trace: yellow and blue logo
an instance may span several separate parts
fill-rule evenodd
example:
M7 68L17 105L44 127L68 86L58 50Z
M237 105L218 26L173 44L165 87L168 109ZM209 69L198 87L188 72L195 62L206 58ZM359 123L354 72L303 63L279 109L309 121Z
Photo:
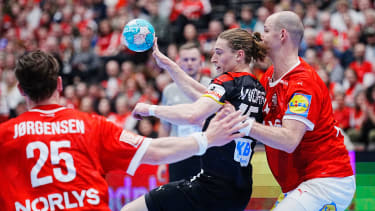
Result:
M308 95L299 93L295 93L292 97L288 104L288 108L285 114L291 114L295 115L296 114L305 117L309 116L308 115L309 110L311 102L311 95Z
M324 205L322 209L318 210L321 211L336 211L337 210L336 205L333 201L331 204Z

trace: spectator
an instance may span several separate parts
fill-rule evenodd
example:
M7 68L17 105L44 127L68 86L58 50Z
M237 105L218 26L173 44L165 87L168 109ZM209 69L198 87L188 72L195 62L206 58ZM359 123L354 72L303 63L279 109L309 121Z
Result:
M349 19L353 21L354 26L356 26L364 23L364 20L359 16L357 12L350 8L350 6L347 0L339 0L337 1L336 2L336 7L337 11L333 13L330 21L333 28L338 30L340 32L345 32L349 29L348 28L345 22L345 16L347 15Z
M365 142L360 139L361 133L361 129L364 123L367 118L366 114L367 112L367 108L366 103L367 105L366 94L366 93L363 89L356 94L354 99L355 103L353 108L351 109L350 114L350 128L347 132L348 136L349 136L351 141L355 143L358 143Z
M347 68L350 64L352 62L355 60L354 55L354 47L359 40L359 32L353 29L349 29L348 33L347 34L348 37L347 40L348 43L345 45L349 45L348 46L344 52L343 52L340 63L342 64L343 68Z
M372 64L368 61L365 60L365 52L366 48L364 44L362 43L356 43L354 47L354 56L355 60L351 63L350 62L349 67L355 71L358 79L359 83L362 83L366 74L374 74L372 71Z
M135 121L131 121L134 123L130 123L130 122L126 120L133 118L131 116L131 111L128 104L128 100L124 95L120 95L116 97L115 102L115 113L110 114L109 119L117 125L125 129L133 130L135 126ZM126 123L129 122L128 124Z
M303 18L303 22L306 28L306 26L307 26L311 28L317 28L317 27L319 23L319 17L321 16L320 12L318 8L318 6L315 2L311 2L307 4L306 9L306 14Z
M121 46L121 42L120 40L121 36L118 32L114 30L107 19L103 19L99 24L99 35L96 48L96 53L101 57L106 57L115 56L119 51L119 46Z
M331 102L336 106L333 109L333 115L336 120L337 120L339 127L345 131L350 128L350 107L348 107L345 103L345 93L341 91L339 91L335 93L334 99L335 103Z
M66 102L65 100L65 105L67 108L78 109L79 107L79 100L76 95L75 91L75 87L73 85L69 85L64 88L64 95Z
M299 56L304 57L307 50L310 49L316 52L318 49L316 43L317 32L315 29L311 28L306 28L304 32L304 36L302 41L300 45L299 54Z
M225 30L227 29L240 28L240 26L237 21L236 19L236 15L234 11L230 10L229 10L224 14L223 21L224 28Z
M108 120L113 122L112 119L108 118L110 117L112 113L111 102L108 98L104 97L100 99L99 100L99 101L96 109L95 109L98 114L105 117Z
M342 86L339 84L331 81L328 73L329 72L324 69L318 69L317 72L319 76L322 80L328 89L331 100L333 101L335 93L338 91L339 91L343 90Z
M362 85L358 82L358 77L355 71L350 68L347 68L345 72L345 78L343 83L343 87L345 91L345 102L348 106L353 107L354 105L354 97L359 91L363 89Z
M365 58L366 61L370 61L372 65L373 68L375 68L375 28L367 28L365 31L365 39L366 43ZM374 70L375 69L371 70L374 71Z
M200 43L201 49L203 53L206 57L210 57L212 50L217 38L219 35L223 30L223 25L221 21L217 20L211 20L209 23L208 30L207 32L200 34L198 38Z
M258 32L262 33L264 30L264 25L265 21L270 14L270 11L266 8L268 7L259 7L257 11L257 19L256 23L254 27L254 32Z
M4 91L6 97L7 107L9 108L10 112L10 117L15 117L16 115L15 110L16 112L16 108L20 102L21 103L23 100L23 98L17 87L17 82L14 70L8 70L3 73L5 84L6 89L2 91Z
M147 118L142 118L142 120L138 121L135 128L138 134L149 137L153 138L157 138L158 137L158 133L157 132L154 128L153 125L155 125L156 119L152 117L145 117Z
M198 37L198 33L196 28L195 25L191 24L186 24L183 31L184 42L189 43L194 43L199 45ZM159 43L159 39L158 37L158 41Z
M241 28L246 30L250 32L254 31L255 26L256 22L256 20L253 14L252 8L249 6L245 5L241 7L241 10L239 23Z
M146 8L150 15L150 23L154 26L155 32L156 37L158 37L158 44L159 42L161 49L165 49L170 42L171 42L172 36L170 32L168 19L165 18L160 15L159 16L159 11L158 9L159 5L159 1L152 1L147 4L146 3Z
M8 120L9 116L9 109L7 101L6 89L7 89L6 83L2 80L3 70L1 66L0 67L0 123L4 122L4 121Z
M337 83L342 84L344 79L344 70L340 63L338 58L336 58L333 51L331 50L327 50L323 52L322 57L322 65L329 75L330 79L330 81Z
M106 92L106 96L110 98L110 99L114 99L119 92L121 84L121 82L119 78L118 79L120 68L118 62L114 60L109 60L105 66L105 70L108 78L105 80L101 82L102 86L105 88Z
M97 54L94 53L94 49L91 46L91 41L90 39L86 37L82 37L80 40L80 51L73 54L71 64L74 77L78 77L79 79L80 80L88 83L93 82L97 82L99 69L100 69L102 64L100 59Z
M361 129L361 133L360 140L364 141L365 145L365 150L370 150L369 146L371 142L375 142L375 91L375 85L373 85L367 89L366 90L366 97L367 103L365 104L367 108L365 109L366 113L366 119L363 124Z
M94 102L93 98L89 97L90 96L86 96L84 97L83 97L80 103L80 105L79 110L83 112L90 113L88 114L93 114L95 113L95 109Z

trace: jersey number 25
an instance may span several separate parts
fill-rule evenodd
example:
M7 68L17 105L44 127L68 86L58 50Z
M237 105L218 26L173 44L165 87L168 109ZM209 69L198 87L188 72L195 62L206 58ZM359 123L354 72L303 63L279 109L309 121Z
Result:
M47 160L50 154L50 160L52 165L59 165L60 160L64 160L66 165L67 173L63 175L62 169L57 167L53 169L53 175L55 179L61 182L69 182L73 180L76 176L76 170L74 165L74 161L72 155L66 152L59 152L59 148L70 148L71 144L67 139L62 141L50 141L50 153L48 146L44 143L40 141L31 142L27 145L26 150L27 158L34 158L34 151L37 149L40 153L39 158L31 170L30 175L32 187L36 187L47 184L53 183L53 179L51 175L42 177L38 177L39 172L43 167Z

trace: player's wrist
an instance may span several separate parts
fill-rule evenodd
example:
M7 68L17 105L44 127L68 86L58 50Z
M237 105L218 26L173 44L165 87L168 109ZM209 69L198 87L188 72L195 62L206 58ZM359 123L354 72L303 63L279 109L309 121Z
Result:
M149 116L155 116L155 111L157 106L156 105L152 105L148 108L148 112Z
M208 143L206 135L204 132L196 132L191 135L197 143L199 148L199 151L195 154L198 155L203 155L206 151L208 147Z
M250 118L248 119L244 122L249 124L245 127L239 130L239 132L243 133L244 134L246 135L244 136L250 136L251 130L255 121L255 119L254 118Z

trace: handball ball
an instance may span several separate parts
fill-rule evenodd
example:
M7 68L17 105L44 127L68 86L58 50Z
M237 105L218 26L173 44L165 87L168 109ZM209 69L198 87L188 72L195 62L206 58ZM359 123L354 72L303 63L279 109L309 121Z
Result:
M141 52L145 51L149 49L153 46L154 38L154 33L155 31L153 27L148 21L141 19L135 19L127 23L123 30L122 35L122 40L125 45L132 51Z

